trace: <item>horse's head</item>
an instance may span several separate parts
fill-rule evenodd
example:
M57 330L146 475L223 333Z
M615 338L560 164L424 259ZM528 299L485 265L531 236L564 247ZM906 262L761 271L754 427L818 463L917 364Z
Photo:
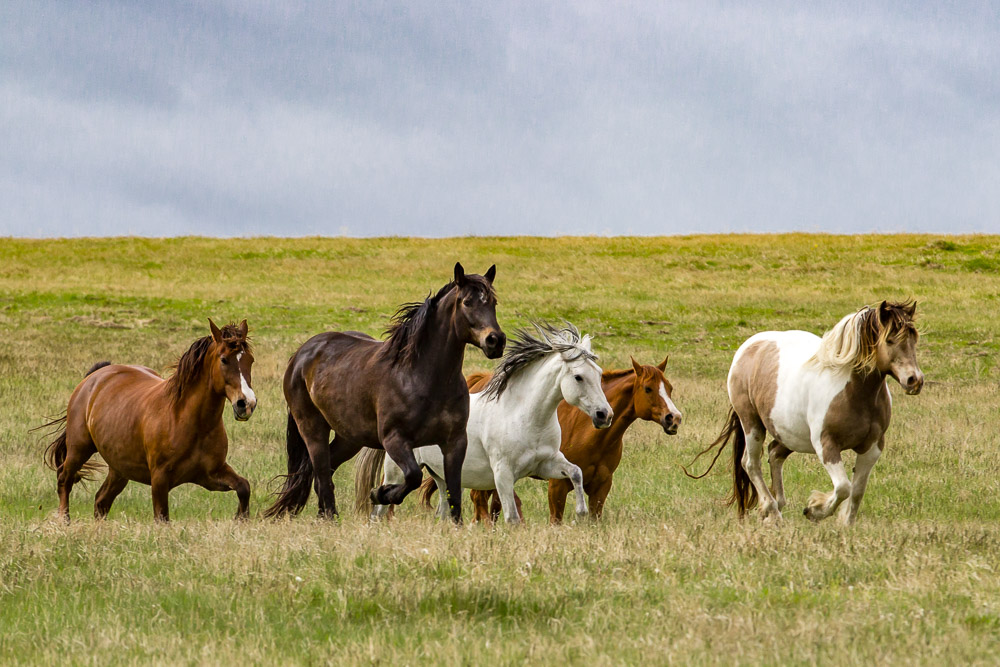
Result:
M878 324L875 345L875 365L878 371L892 376L898 381L908 395L920 394L924 381L924 376L918 365L916 354L916 348L918 333L913 322L916 306L916 302L892 303L883 301L878 309Z
M590 335L585 335L577 341L561 340L557 341L549 340L560 352L562 367L559 379L560 390L565 401L583 411L590 417L595 428L606 428L611 425L614 414L602 387L602 371L595 361L596 357L592 352ZM543 331L546 338L550 337L550 333Z
M212 376L212 385L215 390L225 394L232 405L235 419L242 421L248 420L256 408L257 400L251 385L251 370L254 360L247 337L248 329L247 321L243 320L239 325L226 325L221 329L209 318L214 347L208 361Z
M492 286L496 272L495 264L482 276L465 273L461 264L456 262L454 280L456 293L455 300L455 323L461 338L467 343L479 347L487 358L494 359L502 356L506 343L506 336L500 327L496 318L497 299Z
M633 405L637 418L658 423L668 435L676 435L682 419L682 413L677 409L672 400L672 386L663 373L667 362L667 357L657 366L639 364L631 357L635 377L633 387Z

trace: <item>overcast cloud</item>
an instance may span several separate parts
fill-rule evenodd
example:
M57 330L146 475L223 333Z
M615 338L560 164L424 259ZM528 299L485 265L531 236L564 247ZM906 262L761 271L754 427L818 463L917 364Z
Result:
M0 5L0 236L140 235L270 235L661 234L743 231L871 231L1000 232L1000 3L979 3L492 3L84 3L29 2Z

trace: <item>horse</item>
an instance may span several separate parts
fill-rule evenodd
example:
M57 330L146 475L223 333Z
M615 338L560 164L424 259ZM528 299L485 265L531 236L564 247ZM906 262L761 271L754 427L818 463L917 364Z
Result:
M612 486L612 478L620 463L623 451L623 435L636 420L656 422L667 435L676 435L683 416L672 401L673 386L664 375L668 357L657 365L641 365L630 357L632 367L627 369L603 371L602 386L616 417L609 429L595 429L583 413L565 402L560 403L557 411L562 435L561 451L570 462L580 467L591 516L595 520L601 518L606 500ZM474 520L497 520L501 507L496 492L470 490L470 498L475 509ZM563 479L555 479L548 482L550 523L557 524L562 521L567 495L573 486ZM467 378L472 393L485 387L490 378L489 373L474 373ZM421 487L421 501L428 506L436 487L432 478L426 478ZM519 498L515 497L520 509Z
M444 450L443 473L447 482L452 519L461 523L460 473L466 450L466 425L469 414L469 395L462 371L466 345L478 346L489 359L501 357L507 340L496 319L495 264L484 275L466 274L460 262L454 265L454 279L422 302L403 304L394 316L384 343L360 332L325 332L310 339L293 354L284 375L283 388L288 410L286 441L288 473L273 505L264 513L270 518L301 512L314 484L319 500L319 516L328 518L338 515L332 477L337 468L365 447L383 448L403 471L402 483L382 486L372 492L373 502L397 504L420 484L422 475L413 450L435 443Z
M568 323L561 330L546 324L534 324L540 337L534 337L527 330L520 329L486 388L471 397L468 430L469 449L461 473L461 485L466 488L497 490L505 505L505 518L508 523L520 523L520 517L514 508L514 483L524 477L569 478L576 493L577 516L588 516L581 469L558 451L561 439L557 408L562 399L584 411L596 428L608 428L614 415L600 384L601 372L592 349L590 336L582 336L577 328ZM376 482L382 467L385 481L398 479L400 471L378 451L370 450L363 454L355 470L356 508L360 513L367 509L366 503L357 503ZM442 449L432 447L417 453L418 462L429 471L441 492L440 514L443 519L446 512L445 482L441 479ZM387 510L386 503L376 503L371 516L380 519Z
M781 521L785 499L782 478L782 464L792 452L817 454L830 476L834 487L831 492L813 491L802 513L814 523L830 516L843 504L839 518L844 525L854 524L870 473L885 447L884 438L891 416L891 400L886 377L894 377L908 395L919 395L925 379L916 361L917 330L913 322L916 302L882 302L879 306L866 306L844 317L821 338L804 331L762 332L742 343L734 357L727 380L731 408L728 419L718 438L697 456L719 448L712 463L703 475L689 477L699 478L708 473L729 441L733 440L733 486L726 502L736 505L741 520L760 500L760 511L764 521ZM772 489L764 484L760 461L767 432L774 438L768 449ZM848 479L841 454L849 449L857 453L853 480Z
M251 385L251 368L254 361L246 321L219 327L209 318L211 335L196 340L177 362L173 375L165 379L147 367L100 362L94 365L71 395L65 416L39 427L57 427L59 435L47 448L44 460L57 474L60 516L69 522L69 497L74 483L91 477L97 466L88 460L98 452L108 466L108 475L96 495L94 513L99 520L107 516L113 502L131 480L151 486L154 519L169 522L168 491L181 484L194 483L213 491L235 490L239 501L236 519L248 518L250 484L227 464L228 439L222 416L227 399L231 404L237 421L249 420L258 403Z

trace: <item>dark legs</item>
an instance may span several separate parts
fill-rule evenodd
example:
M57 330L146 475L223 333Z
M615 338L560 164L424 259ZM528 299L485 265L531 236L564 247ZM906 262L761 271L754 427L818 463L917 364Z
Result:
M94 515L96 519L103 519L107 516L114 501L126 487L129 480L117 472L113 469L109 468L108 474L106 479L98 491L95 498Z
M455 438L447 449L442 448L444 456L444 473L447 490L447 497L452 519L455 523L462 523L461 497L462 493L461 478L467 447L467 437L463 432L459 437Z
M412 491L419 487L422 481L422 472L413 454L411 443L392 433L382 443L387 454L403 473L405 483L383 485L372 491L371 498L375 505L398 505ZM451 481L447 474L448 466L446 453L445 458L446 481ZM457 493L460 489L452 491L449 486L449 493Z

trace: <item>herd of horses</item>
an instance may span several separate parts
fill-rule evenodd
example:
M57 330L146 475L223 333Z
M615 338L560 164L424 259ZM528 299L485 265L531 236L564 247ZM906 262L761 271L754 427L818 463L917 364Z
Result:
M547 480L551 522L561 522L569 490L574 490L576 516L600 518L622 455L624 432L638 419L657 423L669 435L677 434L683 416L672 400L673 387L664 374L667 362L602 372L590 338L569 323L559 326L542 323L517 331L509 343L496 318L495 265L482 275L468 274L456 263L453 280L422 302L406 304L395 313L384 342L356 331L320 333L307 341L292 355L282 381L287 407L287 472L266 517L299 514L315 488L322 518L338 514L332 475L340 465L361 453L355 469L355 509L381 519L418 488L426 506L439 491L439 516L462 522L462 489L470 489L476 520L518 522L524 518L513 484L525 477ZM716 451L712 459L705 476L732 441L732 490L728 499L742 516L759 503L764 521L779 521L785 503L781 465L792 452L815 453L831 476L833 491L812 493L803 514L816 522L838 511L844 524L855 521L871 469L882 453L892 402L886 380L891 375L908 394L919 394L924 380L916 359L915 302L883 303L847 315L821 337L802 331L764 332L750 337L736 352L727 381L731 410L719 437L698 455ZM209 319L211 335L195 340L166 380L149 368L103 362L94 365L71 395L65 416L44 424L58 431L44 458L56 472L60 516L69 521L69 497L75 482L92 477L99 467L90 460L99 453L109 471L95 498L95 517L103 518L130 480L151 486L154 518L169 521L169 490L189 482L214 491L237 491L237 518L249 517L250 484L227 464L228 440L222 417L228 401L238 421L250 419L257 405L251 377L254 359L246 320L219 328ZM493 373L462 374L465 349L471 344L499 363ZM765 484L760 463L768 433L771 486ZM853 478L848 477L841 455L849 450L857 453Z

